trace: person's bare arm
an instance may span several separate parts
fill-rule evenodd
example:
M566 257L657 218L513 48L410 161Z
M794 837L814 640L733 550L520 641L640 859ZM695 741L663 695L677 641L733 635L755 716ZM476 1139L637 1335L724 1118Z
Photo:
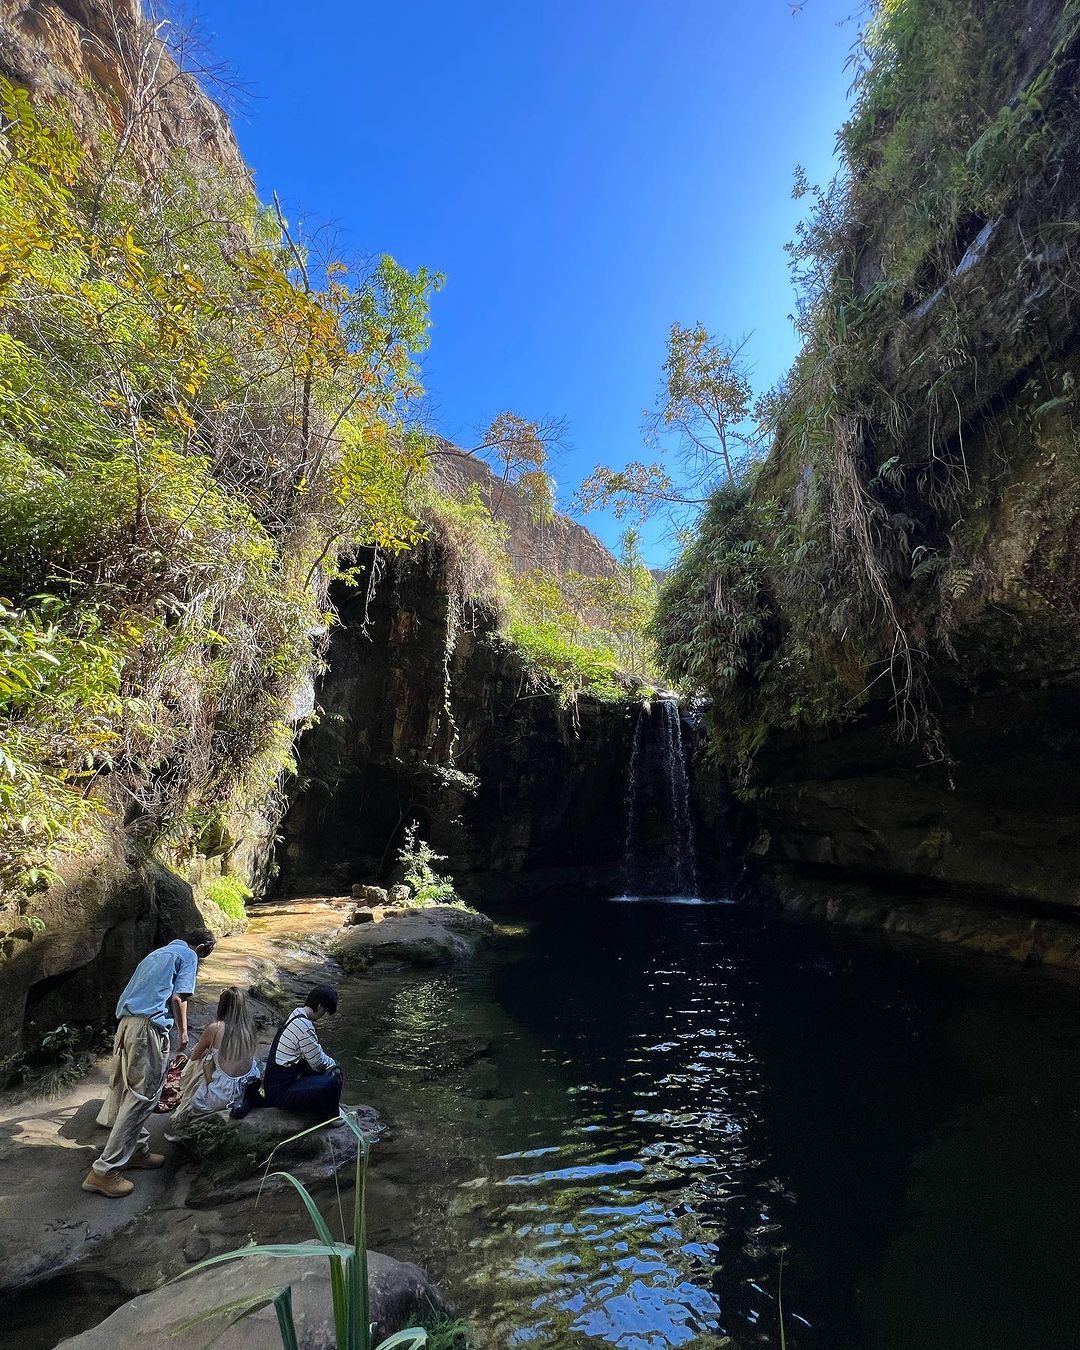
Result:
M207 1025L189 1057L194 1060L201 1060L209 1050L215 1046L218 1032L222 1024L215 1021Z
M173 1010L174 1018L178 1031L178 1046L180 1050L186 1049L188 1038L187 1009L188 994L174 993L169 1000Z

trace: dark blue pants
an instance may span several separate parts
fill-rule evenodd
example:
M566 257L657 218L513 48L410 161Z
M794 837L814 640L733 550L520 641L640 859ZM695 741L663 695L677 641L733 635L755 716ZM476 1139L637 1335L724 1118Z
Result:
M276 1074L268 1072L264 1087L264 1096L267 1105L279 1108L320 1121L331 1119L339 1113L342 1079L339 1070L323 1073L306 1073L290 1082L278 1080Z

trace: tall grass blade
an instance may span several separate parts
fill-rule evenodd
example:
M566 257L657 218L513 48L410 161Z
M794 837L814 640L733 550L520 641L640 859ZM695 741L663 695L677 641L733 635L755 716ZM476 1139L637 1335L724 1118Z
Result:
M263 1168L269 1168L276 1153L285 1147L312 1134L320 1132L331 1126L337 1125L339 1118L335 1117L328 1121L324 1121L304 1129L279 1141L271 1150L262 1164Z
M283 1350L300 1350L293 1315L291 1293L291 1287L285 1287L273 1301L277 1315L280 1335L282 1340Z
M285 1244L255 1244L209 1258L195 1264L179 1274L170 1283L185 1279L198 1272L224 1263L259 1256L283 1259L310 1256L335 1257L345 1259L351 1257L351 1248L343 1244L330 1244L306 1242Z
M261 1255L276 1258L323 1256L329 1260L337 1350L373 1350L374 1327L370 1320L366 1234L366 1183L370 1143L359 1123L357 1112L342 1112L340 1118L356 1140L355 1182L352 1241L336 1242L314 1199L296 1176L283 1170L264 1174L263 1183L272 1175L283 1179L297 1192L307 1211L320 1241L305 1243L257 1244L206 1259L188 1268L178 1279L223 1263ZM290 1288L268 1299L263 1296L239 1305L241 1318L272 1301L277 1313L284 1350L298 1350ZM378 1350L420 1350L427 1342L427 1334L422 1329L414 1328L394 1334ZM338 1122L323 1122L290 1136L274 1147L266 1161L267 1169L277 1149ZM199 1321L224 1313L229 1309L221 1308L202 1314Z
M370 1350L372 1339L372 1330L369 1312L369 1292L366 1235L366 1180L370 1146L367 1138L355 1120L350 1122L345 1116L357 1137L356 1193L354 1199L354 1244L359 1294L358 1317L362 1338L358 1343L357 1350Z
M277 1288L248 1295L232 1302L223 1304L199 1312L172 1327L169 1332L170 1339L212 1320L228 1317L230 1319L227 1328L263 1309L272 1305L281 1292Z
M336 1336L339 1346L345 1345L347 1340L347 1294L341 1257L331 1256L329 1260L331 1288ZM299 1180L290 1173L280 1171L269 1174L273 1177L280 1177L290 1184L301 1198L320 1240L329 1247L337 1245L334 1237L311 1195Z

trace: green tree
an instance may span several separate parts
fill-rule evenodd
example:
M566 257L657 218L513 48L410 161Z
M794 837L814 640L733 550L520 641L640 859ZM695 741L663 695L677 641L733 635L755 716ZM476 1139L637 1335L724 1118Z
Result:
M150 179L129 152L98 158L84 150L60 114L43 115L26 92L0 80L0 525L0 942L5 952L34 925L26 904L51 882L58 857L91 840L107 819L153 845L185 852L236 793L269 799L291 759L293 695L319 662L318 638L328 625L327 583L358 544L404 549L420 535L409 484L425 464L423 450L405 430L405 411L419 393L415 356L427 344L427 301L442 279L425 270L410 274L388 258L351 280L341 262L318 259L275 210L265 211L234 182L205 172L196 180L180 154Z
M599 465L580 487L576 501L586 511L612 507L619 520L632 512L642 519L659 510L702 505L718 481L734 482L756 444L751 419L753 392L743 356L745 341L737 345L713 337L700 322L689 328L673 322L670 331L658 406L648 417L645 429L645 443L664 454L671 450L679 468L674 475L663 462L632 461L619 470Z
M500 481L500 487L492 503L492 514L498 518L506 487L511 485L524 500L535 522L539 525L549 523L555 512L554 486L547 468L552 448L560 442L565 432L565 424L560 420L530 421L511 411L505 411L497 415L483 434L480 444L471 452L490 461Z

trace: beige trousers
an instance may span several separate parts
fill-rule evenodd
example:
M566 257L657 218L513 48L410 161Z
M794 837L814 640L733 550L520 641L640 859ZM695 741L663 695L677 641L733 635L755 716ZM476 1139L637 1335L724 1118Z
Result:
M121 1018L114 1041L109 1092L97 1117L98 1124L109 1127L111 1131L101 1156L93 1163L93 1170L102 1175L123 1168L134 1154L148 1150L150 1137L146 1124L160 1097L168 1066L170 1045L168 1032L152 1023L147 1017L128 1017Z

